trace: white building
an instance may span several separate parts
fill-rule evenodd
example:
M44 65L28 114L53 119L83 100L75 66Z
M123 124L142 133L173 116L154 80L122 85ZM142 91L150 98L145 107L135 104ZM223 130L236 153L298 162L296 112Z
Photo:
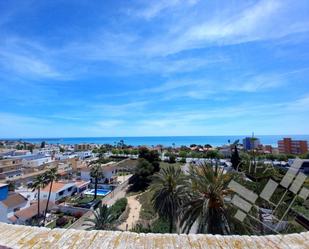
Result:
M46 156L42 157L29 160L24 159L23 162L23 166L25 167L34 168L38 168L43 165L48 163L52 162L52 160L51 156Z
M9 223L13 223L14 221L14 213L18 211L26 208L30 206L30 203L25 197L18 193L12 192L13 193L8 193L7 199L0 201L0 221L2 222Z
M53 182L53 183L51 191L50 201L51 201L55 203L66 197L72 196L72 195L76 193L80 193L88 188L90 181L60 181L56 182ZM47 200L50 188L50 184L49 183L46 187L41 190L40 195L41 200Z
M80 159L84 159L88 158L93 157L93 155L92 151L79 151L75 152Z
M77 190L76 186L74 182L53 182L51 192L50 201L54 202L55 203L60 200L66 197L72 196ZM41 190L40 195L41 200L48 199L48 196L50 188L50 182L48 185Z
M112 181L115 176L116 172L117 164L114 163L114 162L110 162L106 164L103 164L102 166L102 170L104 177L105 178L99 179L99 183L108 183ZM81 179L85 181L93 181L93 180L90 175L91 168L90 166L88 167L81 168Z

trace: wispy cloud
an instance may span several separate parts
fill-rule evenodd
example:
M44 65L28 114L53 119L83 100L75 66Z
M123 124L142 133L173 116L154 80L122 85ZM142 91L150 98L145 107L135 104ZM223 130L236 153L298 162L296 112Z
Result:
M217 134L230 126L236 131L244 129L246 125L259 128L270 120L273 128L288 115L304 115L308 101L308 63L309 5L307 1L277 0L245 1L197 1L193 0L147 1L134 0L127 3L108 1L101 5L83 1L83 9L77 1L39 3L33 9L25 3L25 9L15 10L18 5L14 3L4 11L0 4L0 81L1 101L2 107L0 135L11 134L11 128L29 134L49 134L120 135L183 134L203 134L209 132ZM282 99L289 99L290 105Z
M12 38L5 39L0 42L0 65L4 68L9 72L14 73L21 76L29 77L33 79L38 78L49 78L60 79L66 77L51 64L53 64L50 60L49 49L33 42L31 42L26 39L19 38L15 37L10 37Z
M129 12L139 17L145 18L146 19L150 19L155 17L161 13L162 11L180 6L182 8L186 6L190 6L195 4L199 1L197 0L171 0L167 1L163 0L159 0L155 1L147 1L146 4L148 6L143 7L138 10L136 10L130 9Z

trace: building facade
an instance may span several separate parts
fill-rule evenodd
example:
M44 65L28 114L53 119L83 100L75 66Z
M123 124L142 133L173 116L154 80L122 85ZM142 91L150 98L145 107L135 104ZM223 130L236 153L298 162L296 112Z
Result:
M260 140L257 138L251 137L247 137L243 139L243 144L244 150L252 150L257 149L260 145Z
M0 160L0 180L6 180L14 178L22 175L22 160L20 159L2 159L4 160Z
M308 145L307 141L303 140L293 140L290 138L285 138L282 140L278 141L278 145L279 153L290 154L304 154L308 152Z

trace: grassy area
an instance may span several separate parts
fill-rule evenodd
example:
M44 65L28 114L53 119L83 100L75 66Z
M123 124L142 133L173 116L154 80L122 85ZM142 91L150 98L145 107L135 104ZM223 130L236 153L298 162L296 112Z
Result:
M48 228L52 228L50 229L56 228L56 220L53 221L46 226Z
M115 175L120 176L126 176L130 174L127 172L117 172L117 174Z
M138 160L131 159L129 160L124 160L118 163L118 168L122 168L133 169L137 166Z
M307 218L309 218L309 209L304 205L296 205L298 206L294 206L293 209L303 215Z
M81 197L75 200L75 203L78 204L86 204L92 201L93 201L94 196L90 195L85 195L87 196ZM97 199L102 199L105 197L103 196L97 196Z
M172 164L171 164L167 162L160 162L160 166L161 168L165 168L169 166L180 167L184 165L184 163L177 162Z
M67 228L73 224L75 219L74 218L74 217L69 216L65 216L68 220L68 222L62 227L60 228ZM51 228L52 229L57 228L56 220L53 221L46 226L47 228Z
M140 215L140 219L149 220L151 220L157 217L157 215L154 209L153 208L153 204L152 206L151 200L153 193L150 191L146 191L138 197L138 199L142 206L141 209Z
M90 195L88 196L86 196L79 198L76 200L77 204L86 204L92 201L94 197Z

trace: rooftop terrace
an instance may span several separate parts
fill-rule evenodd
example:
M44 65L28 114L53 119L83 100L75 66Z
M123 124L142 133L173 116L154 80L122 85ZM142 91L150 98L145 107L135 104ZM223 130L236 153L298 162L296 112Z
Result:
M223 249L246 249L287 248L308 249L309 232L299 234L262 236L234 236L192 235L162 234L140 234L128 232L104 231L86 231L70 229L69 230L61 229L53 229L5 224L0 222L0 247L4 246L12 248L79 248L85 249L90 248L137 249L165 249L182 248L195 249L210 248L214 249L218 248Z

